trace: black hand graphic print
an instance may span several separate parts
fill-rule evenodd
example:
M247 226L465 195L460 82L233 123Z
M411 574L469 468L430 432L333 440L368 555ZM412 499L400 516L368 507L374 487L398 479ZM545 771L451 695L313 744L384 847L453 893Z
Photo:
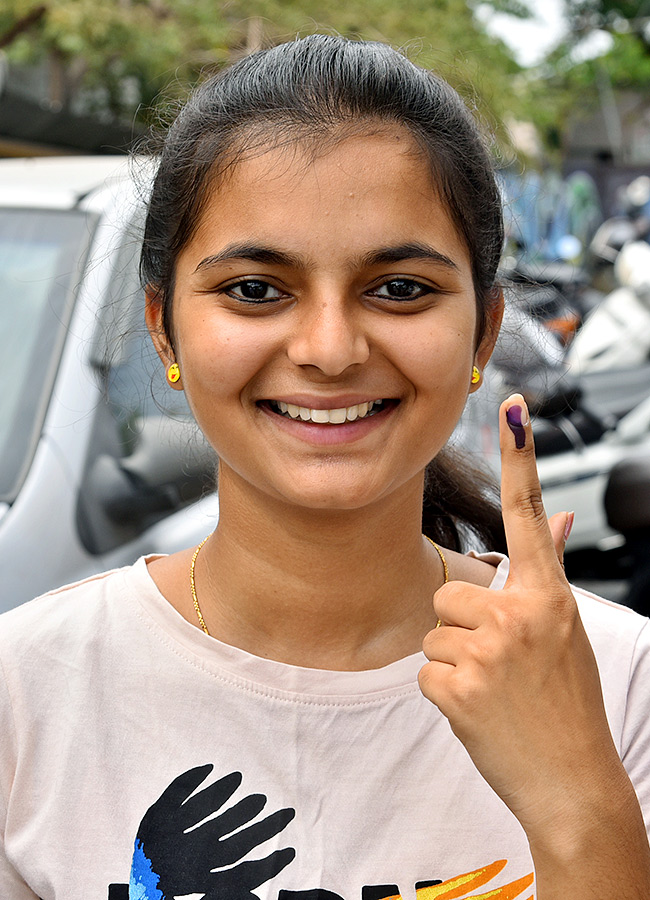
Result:
M239 862L251 851L282 831L295 816L294 809L282 809L253 824L245 825L257 817L266 804L266 796L259 794L249 795L214 817L240 786L243 777L236 771L197 792L193 793L212 771L213 765L205 765L187 771L175 779L146 813L138 830L132 866L129 897L137 900L171 900L175 896L203 892L206 900L257 900L252 891L278 874L294 859L294 848L278 850L261 859Z

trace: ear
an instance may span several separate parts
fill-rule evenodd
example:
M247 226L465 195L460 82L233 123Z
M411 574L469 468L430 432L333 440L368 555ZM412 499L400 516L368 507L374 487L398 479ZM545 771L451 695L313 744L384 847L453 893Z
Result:
M486 366L493 352L499 332L504 310L504 297L502 288L498 289L490 298L489 305L486 310L485 327L483 336L475 351L474 363L482 373ZM475 385L470 386L470 393L480 388L481 380Z
M163 326L163 302L159 292L149 284L145 289L145 321L155 349L167 373L171 364L176 362L175 354ZM169 386L176 390L182 390L181 379L173 383L168 380Z

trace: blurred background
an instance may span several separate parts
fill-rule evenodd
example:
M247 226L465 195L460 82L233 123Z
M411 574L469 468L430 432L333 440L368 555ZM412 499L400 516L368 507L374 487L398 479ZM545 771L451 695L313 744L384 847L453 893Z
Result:
M298 35L324 31L389 42L451 82L477 114L491 138L505 204L507 236L501 274L509 302L504 330L481 391L474 395L455 438L460 447L498 473L495 407L512 389L524 392L532 411L546 510L576 509L576 523L567 554L567 572L578 583L647 612L650 604L650 0L411 0L296 0L112 0L4 0L0 12L0 343L16 377L0 402L0 454L5 462L0 482L0 610L64 581L129 561L145 551L168 552L202 538L218 504L210 481L214 460L198 438L188 438L187 410L179 408L165 425L160 410L173 402L163 382L151 393L150 349L143 340L116 342L142 314L137 277L138 201L143 182L123 160L153 126L166 122L197 81L243 55ZM24 547L35 541L51 550L36 566Z
M389 41L426 66L434 67L471 101L495 130L506 160L514 154L541 170L551 167L565 175L581 167L595 177L607 214L612 211L617 187L650 163L650 123L648 101L650 62L650 5L642 0L519 0L414 0L401 4L385 0L228 0L115 0L109 4L91 0L4 0L0 12L0 153L4 156L84 152L105 153L120 149L202 76L243 54L299 34L330 29L345 36Z

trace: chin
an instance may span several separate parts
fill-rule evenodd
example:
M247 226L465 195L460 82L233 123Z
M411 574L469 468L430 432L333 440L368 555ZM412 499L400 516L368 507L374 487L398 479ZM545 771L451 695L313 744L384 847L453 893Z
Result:
M414 466L413 471L406 472L402 469L398 474L395 466L368 465L354 466L321 464L316 466L298 467L287 467L286 471L266 472L234 470L224 464L222 458L219 478L220 490L229 493L232 486L236 494L249 496L243 503L256 503L255 496L265 496L290 508L306 510L340 512L358 510L369 507L402 492L422 491L423 469Z
M357 479L348 482L329 477L301 481L297 478L285 492L280 489L278 493L286 503L305 509L339 511L349 511L362 509L380 501L394 492L398 487L391 478L380 484L377 480L369 484L367 474L361 482Z

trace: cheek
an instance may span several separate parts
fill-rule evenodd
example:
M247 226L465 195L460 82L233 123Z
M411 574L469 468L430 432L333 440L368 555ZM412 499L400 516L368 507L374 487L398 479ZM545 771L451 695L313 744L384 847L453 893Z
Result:
M414 329L405 329L401 335L393 331L391 337L393 349L393 357L397 363L395 351L398 350L400 367L403 373L419 391L438 395L442 389L455 394L459 392L462 394L469 385L470 372L474 354L474 323L472 317L468 317L467 321L437 322Z
M411 333L410 340L402 341L401 370L413 387L415 420L419 436L410 449L416 456L419 464L426 465L446 443L457 425L466 403L470 384L471 370L474 354L474 320L470 315L466 321L439 321L429 327L418 329Z
M196 414L201 415L201 410L196 408L206 397L215 402L239 402L242 393L273 354L275 347L274 337L263 329L251 327L251 323L223 317L218 321L200 321L178 335L179 352L183 374L183 383L188 399Z

